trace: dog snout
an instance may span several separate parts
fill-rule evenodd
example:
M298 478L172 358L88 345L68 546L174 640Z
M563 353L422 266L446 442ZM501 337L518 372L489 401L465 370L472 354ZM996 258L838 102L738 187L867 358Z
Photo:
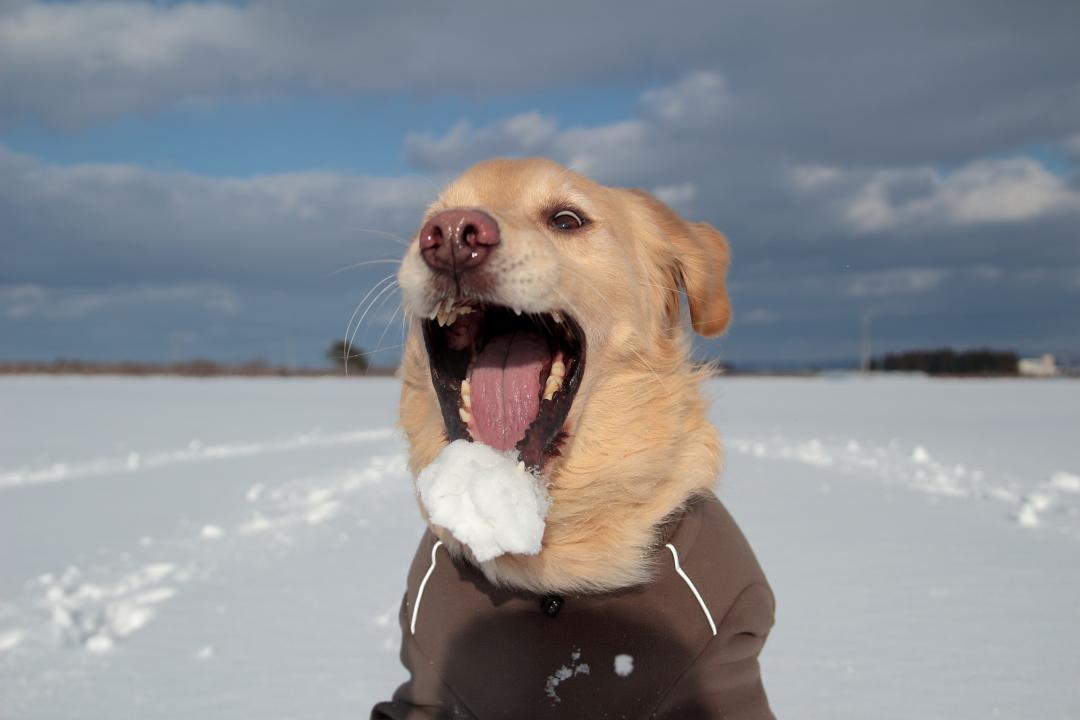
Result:
M484 263L493 249L500 241L498 224L493 218L481 211L473 209L453 209L441 212L432 217L422 228L419 237L421 255L430 268L437 272L457 274L465 270L478 267Z

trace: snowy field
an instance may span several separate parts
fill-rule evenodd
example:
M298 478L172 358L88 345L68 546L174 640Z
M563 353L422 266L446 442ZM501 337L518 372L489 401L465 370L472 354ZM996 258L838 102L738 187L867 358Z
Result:
M362 718L401 681L396 614L408 563L421 529L395 421L398 386L394 380L39 378L0 378L0 718ZM829 720L1007 718L1076 720L1080 709L1080 382L822 378L818 379L729 379L712 382L713 416L725 439L730 458L718 490L753 544L778 596L778 623L763 657L765 683L778 717Z

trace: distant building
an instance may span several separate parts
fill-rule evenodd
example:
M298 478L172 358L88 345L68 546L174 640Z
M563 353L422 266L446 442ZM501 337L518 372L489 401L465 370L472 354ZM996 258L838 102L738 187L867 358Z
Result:
M1057 376L1059 372L1054 355L1048 353L1036 358L1020 358L1018 365L1019 375L1037 377L1050 377Z

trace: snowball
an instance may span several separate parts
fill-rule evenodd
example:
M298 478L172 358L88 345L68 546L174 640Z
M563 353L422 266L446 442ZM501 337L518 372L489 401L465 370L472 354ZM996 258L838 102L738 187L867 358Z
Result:
M540 551L545 524L544 520L550 502L542 482L517 461L515 451L500 452L485 444L459 440L448 445L430 465L420 472L416 482L420 497L432 523L447 529L458 541L469 547L478 561L483 562L506 553L533 555Z
M628 677L634 670L633 657L628 654L617 654L614 659L614 669L616 674L621 677Z

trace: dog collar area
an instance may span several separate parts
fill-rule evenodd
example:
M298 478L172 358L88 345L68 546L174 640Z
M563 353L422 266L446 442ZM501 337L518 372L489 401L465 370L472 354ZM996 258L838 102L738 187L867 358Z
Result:
M540 601L539 605L542 613L549 617L554 618L558 615L565 603L564 599L557 595L546 595Z

